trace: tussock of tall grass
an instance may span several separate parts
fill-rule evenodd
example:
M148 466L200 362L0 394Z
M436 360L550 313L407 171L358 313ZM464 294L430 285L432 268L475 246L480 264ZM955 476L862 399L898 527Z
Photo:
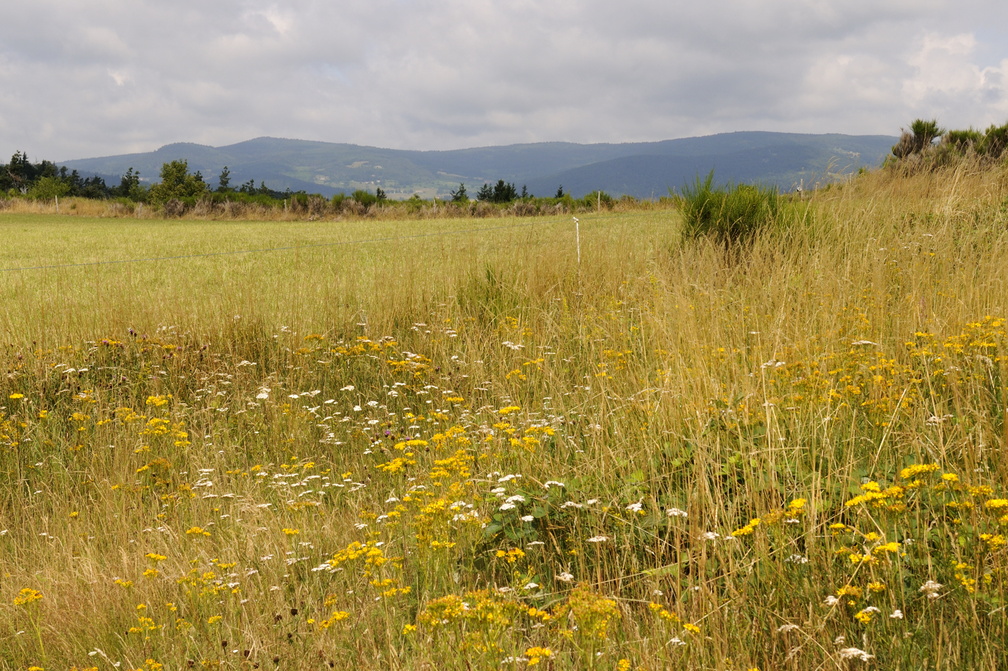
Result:
M121 259L390 237L395 241L167 261L4 272L2 285L5 376L0 381L0 623L0 666L58 668L313 667L358 664L379 668L852 668L997 668L1004 665L1008 483L1005 461L1006 232L1008 194L1004 173L959 168L896 179L882 172L812 195L809 214L787 232L757 235L741 263L714 239L679 244L678 214L664 211L581 216L582 264L578 267L569 217L544 218L474 235L466 221L302 223L101 221L1 216L2 232L21 252L2 261L20 266L59 265L73 259Z

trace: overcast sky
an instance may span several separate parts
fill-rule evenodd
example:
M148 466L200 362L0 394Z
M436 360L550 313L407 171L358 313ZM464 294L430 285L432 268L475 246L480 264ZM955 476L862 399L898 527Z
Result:
M542 141L605 142L648 141L744 130L894 135L916 118L935 118L946 128L1008 123L1008 4L1002 0L688 0L286 0L278 3L265 0L29 0L3 3L0 24L0 162L21 149L33 160L64 160L150 150L179 140L221 146L264 135L411 149L442 149Z

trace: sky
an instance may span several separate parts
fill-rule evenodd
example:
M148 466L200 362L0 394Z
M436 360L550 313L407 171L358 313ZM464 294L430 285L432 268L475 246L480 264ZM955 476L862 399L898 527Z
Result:
M746 130L896 135L916 118L935 119L945 128L980 128L1008 122L1008 4L1001 0L620 0L200 0L34 0L4 3L0 25L0 162L22 150L33 160L64 160L149 151L176 141L222 146L261 136L351 143L398 149L445 149L549 141L588 143L650 141Z

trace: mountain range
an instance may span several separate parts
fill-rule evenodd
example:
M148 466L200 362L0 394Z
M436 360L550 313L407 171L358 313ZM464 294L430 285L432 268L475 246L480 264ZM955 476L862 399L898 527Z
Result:
M115 185L130 167L147 183L158 182L162 164L175 160L187 160L191 172L199 171L213 189L224 166L228 166L231 188L252 181L278 191L303 191L328 196L363 189L374 193L380 187L391 199L414 196L446 198L463 183L471 198L484 183L494 184L501 179L538 196L553 196L559 189L578 197L600 189L615 197L658 198L714 171L715 183L756 183L775 186L784 191L834 181L860 169L878 167L899 138L879 135L805 134L765 132L738 132L653 142L606 144L584 144L552 142L438 151L395 150L349 144L263 137L221 147L184 143L169 144L151 152L65 161L59 163L86 176L98 175Z

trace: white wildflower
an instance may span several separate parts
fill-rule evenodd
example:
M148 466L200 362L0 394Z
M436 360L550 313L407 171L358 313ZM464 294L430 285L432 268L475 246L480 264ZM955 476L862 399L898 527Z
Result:
M607 536L603 535L598 535L587 539L587 542L594 543L600 543L605 542L609 540Z
M666 511L667 516L672 517L678 517L687 518L688 514L687 512L678 508L672 507Z
M865 662L875 658L870 654L865 651L855 647L850 647L839 650L839 652L841 659L858 659Z
M919 592L920 592L926 595L928 599L935 599L939 597L939 592L943 586L943 585L934 581L929 579L919 588Z

